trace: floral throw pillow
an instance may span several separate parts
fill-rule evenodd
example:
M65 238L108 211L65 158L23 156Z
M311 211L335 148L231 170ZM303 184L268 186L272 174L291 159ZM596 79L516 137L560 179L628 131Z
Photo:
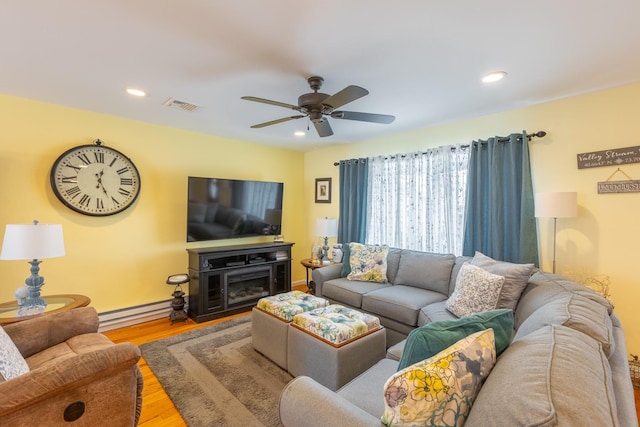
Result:
M500 293L505 281L505 277L490 273L481 268L465 263L461 268L457 276L455 288L453 292L445 304L445 308L458 317L462 317L485 311L495 309L498 303L500 297Z
M349 243L349 261L351 270L347 276L347 280L365 281L383 283L387 282L387 257L389 250L388 245L368 245L357 243Z
M494 366L496 358L493 329L487 329L475 333L464 338L431 358L424 360L399 371L386 381L384 388L385 410L381 418L382 423L390 427L409 426L462 426L466 420L474 400L486 378Z
M0 373L1 379L9 380L26 373L29 372L29 368L25 360L7 333L0 326Z

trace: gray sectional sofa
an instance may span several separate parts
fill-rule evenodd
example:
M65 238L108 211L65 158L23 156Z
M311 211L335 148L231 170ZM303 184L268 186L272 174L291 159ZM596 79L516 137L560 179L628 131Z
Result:
M514 309L514 331L512 342L500 356L477 396L466 421L466 426L585 426L638 426L623 329L609 302L588 288L560 276L530 269L521 289L511 290L512 295L500 294L500 306ZM458 273L465 262L476 262L476 258L391 249L387 257L387 283L359 282L342 277L342 265L336 263L313 271L316 294L336 303L345 305L378 316L387 333L388 356L334 393L307 376L296 377L283 391L280 401L280 416L284 426L381 426L380 417L384 411L384 387L386 380L396 372L406 336L414 329L431 322L457 319L444 305L455 288ZM506 282L518 280L518 275L527 270L508 263L489 263L491 271L505 274Z

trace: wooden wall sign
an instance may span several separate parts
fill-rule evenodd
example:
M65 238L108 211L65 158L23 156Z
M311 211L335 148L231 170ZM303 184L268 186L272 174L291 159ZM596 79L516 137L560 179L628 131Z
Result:
M577 163L578 169L609 166L619 166L623 164L640 163L640 146L633 146L635 147L630 147L606 150L601 151L577 154Z
M617 193L629 193L640 192L640 180L627 180L625 181L610 181L598 182L598 194Z

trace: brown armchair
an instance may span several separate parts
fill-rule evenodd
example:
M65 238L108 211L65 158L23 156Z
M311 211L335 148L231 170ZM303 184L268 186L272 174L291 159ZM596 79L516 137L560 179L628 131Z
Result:
M142 401L143 380L136 362L140 359L140 350L135 344L129 343L114 344L104 335L97 333L99 324L97 313L93 307L83 307L60 313L38 317L7 325L3 327L28 363L30 372L0 383L0 426L33 426L37 425L58 426L135 426L138 422Z

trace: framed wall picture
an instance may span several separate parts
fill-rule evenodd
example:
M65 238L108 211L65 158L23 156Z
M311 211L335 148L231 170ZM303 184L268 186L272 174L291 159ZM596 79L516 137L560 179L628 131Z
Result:
M331 178L317 178L315 181L315 203L331 203Z

